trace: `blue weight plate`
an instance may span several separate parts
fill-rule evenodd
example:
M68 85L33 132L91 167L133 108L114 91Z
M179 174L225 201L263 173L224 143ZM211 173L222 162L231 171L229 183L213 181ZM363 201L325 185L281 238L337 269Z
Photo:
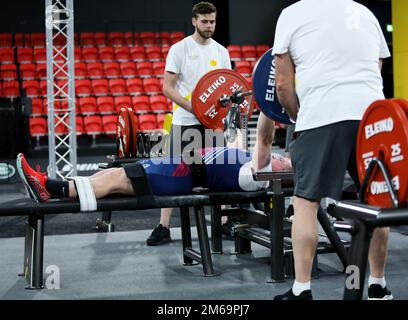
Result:
M276 92L275 79L275 61L272 52L272 48L263 54L263 56L259 59L254 68L252 76L253 88L254 97L260 110L268 117L278 122L286 124L293 124L285 110L279 102Z

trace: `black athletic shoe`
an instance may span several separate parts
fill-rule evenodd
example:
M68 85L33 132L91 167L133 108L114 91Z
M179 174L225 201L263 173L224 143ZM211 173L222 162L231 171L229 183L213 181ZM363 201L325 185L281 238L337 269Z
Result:
M166 227L165 227L161 224L160 224L155 227L150 236L147 240L147 245L152 246L159 245L170 242L171 241L170 234L170 230Z
M223 236L229 240L233 240L234 238L234 232L235 234L234 228L234 224L229 219L225 222L227 223L222 224L221 228L221 232Z
M373 284L369 286L368 291L368 300L393 300L393 297L391 293L387 288L388 287L383 288L381 285L377 284Z
M313 300L313 296L312 295L311 290L306 290L302 292L299 296L294 295L292 291L292 289L291 289L285 293L280 295L276 295L274 298L274 300Z

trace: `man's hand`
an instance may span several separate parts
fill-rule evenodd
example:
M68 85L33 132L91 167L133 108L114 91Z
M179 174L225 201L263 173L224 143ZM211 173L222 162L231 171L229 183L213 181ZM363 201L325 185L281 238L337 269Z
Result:
M193 108L192 110L191 102L181 95L179 91L177 90L176 86L179 75L177 74L166 71L164 75L163 90L164 95L170 99L178 105L187 111L193 113Z

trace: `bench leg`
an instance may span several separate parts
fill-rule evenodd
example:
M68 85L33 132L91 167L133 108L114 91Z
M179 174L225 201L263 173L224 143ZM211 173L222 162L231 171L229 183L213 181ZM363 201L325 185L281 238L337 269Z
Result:
M203 276L212 276L216 275L213 269L212 259L210 249L208 236L205 219L204 208L202 207L194 207L195 214L196 220L198 237L200 249L201 257L203 268Z
M109 232L114 232L114 224L111 223L111 219L112 211L104 211L103 210L101 219L98 218L96 221L96 228L98 231Z
M219 205L215 205L211 207L211 235L212 249L213 253L222 254L222 241L221 220L222 216L221 211L221 206Z
M357 219L354 223L354 227L352 233L351 245L349 249L348 264L351 268L350 270L346 270L346 278L343 299L346 300L361 300L363 295L368 257L369 248L372 235L373 229L360 222ZM352 279L355 281L349 281L348 277L357 277L358 283L356 283L356 279Z
M28 283L26 289L43 289L43 256L44 234L44 216L41 214L37 215L30 215L27 222L26 229L25 249L24 268L23 276L24 276Z
M183 252L183 256L184 264L187 265L193 265L193 259L186 255L186 250L192 249L191 230L189 211L189 207L182 207L180 208L181 230L182 236Z
M269 210L270 224L270 240L271 246L270 250L271 256L271 282L281 282L285 280L284 269L284 227L283 222L285 209L285 205L284 196L282 192L279 193L274 193L267 203L265 203L265 209L268 213Z

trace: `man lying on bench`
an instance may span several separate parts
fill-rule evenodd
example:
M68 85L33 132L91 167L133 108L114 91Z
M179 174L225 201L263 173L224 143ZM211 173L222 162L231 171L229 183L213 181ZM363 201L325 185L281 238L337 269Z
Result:
M28 195L38 202L44 202L53 197L79 198L81 206L81 211L89 211L96 210L96 200L112 194L134 195L138 189L136 184L143 170L154 195L173 195L190 194L195 187L201 187L216 191L254 191L263 189L268 186L268 181L255 181L253 177L253 166L250 152L239 149L226 147L224 148L213 148L201 149L194 160L179 156L171 158L162 157L141 160L134 163L126 164L121 167L102 170L89 177L73 177L63 181L49 178L46 174L31 168L22 153L17 156L17 168ZM270 165L257 172L283 171L291 171L290 160L277 154L272 154Z

